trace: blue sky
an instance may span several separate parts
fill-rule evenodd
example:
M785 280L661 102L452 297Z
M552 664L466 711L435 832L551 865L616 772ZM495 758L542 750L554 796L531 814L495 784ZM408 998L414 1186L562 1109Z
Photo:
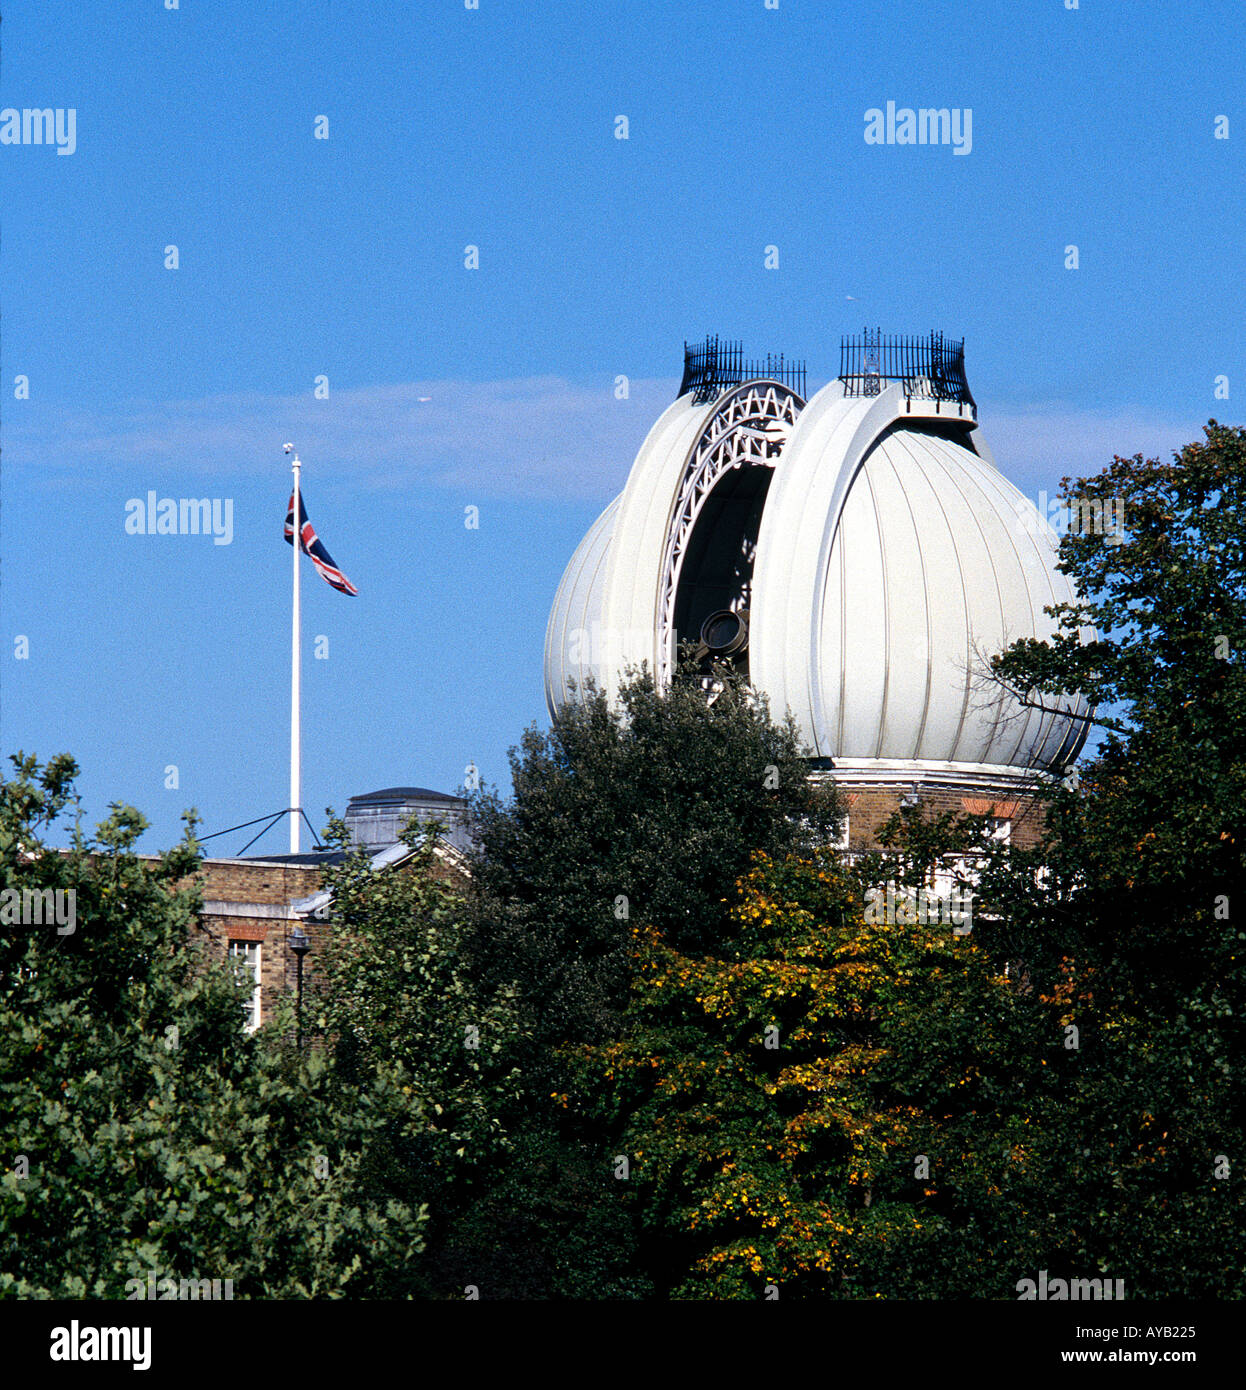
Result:
M837 373L839 337L870 326L962 336L984 433L1005 473L1032 497L1123 452L1167 456L1212 416L1230 422L1246 378L1241 335L1244 14L1236 0L1181 4L992 0L842 5L823 0L645 0L618 6L567 0L423 0L415 5L184 0L107 6L21 0L4 8L0 106L75 109L76 149L0 144L0 746L77 757L88 820L122 799L152 820L146 848L168 845L192 803L211 832L284 806L287 798L290 550L279 539L290 479L281 444L298 444L310 519L361 595L350 600L304 569L304 802L317 826L352 794L395 783L457 788L469 762L505 786L507 750L544 711L540 668L545 620L563 567L677 385L683 341L711 331L808 359L811 389ZM972 109L973 149L866 145L864 112L887 104ZM231 499L234 538L127 535L125 501L148 495ZM1230 400L1213 399L1216 376L1229 377ZM256 849L285 849L276 829Z

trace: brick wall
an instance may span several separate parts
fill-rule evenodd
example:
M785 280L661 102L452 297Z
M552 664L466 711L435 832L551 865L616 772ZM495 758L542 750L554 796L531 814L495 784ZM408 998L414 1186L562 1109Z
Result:
M976 788L971 796L962 788L932 787L918 786L922 812L928 817L950 812L957 814L990 815L1011 821L1011 843L1021 848L1031 848L1040 838L1042 825L1042 804L1032 798L1015 793L999 794L984 793ZM887 819L899 809L901 797L910 791L909 785L891 787L867 786L855 788L844 784L838 784L848 806L850 850L859 851L877 847L877 833Z
M231 941L256 942L260 947L261 1023L270 1021L280 995L296 990L297 958L288 945L293 928L300 925L311 940L311 951L304 959L304 995L316 977L317 961L323 952L328 924L292 916L291 905L316 893L322 885L322 869L316 865L291 865L274 861L226 859L205 859L201 866L203 898L206 910L200 916L205 950L210 959L225 960ZM453 863L438 858L432 871L435 878L462 885L466 876ZM411 871L401 865L396 872Z
M281 905L309 896L319 889L321 882L321 869L317 866L293 866L275 862L207 859L203 861L203 895L206 900L216 899L234 902L241 901Z

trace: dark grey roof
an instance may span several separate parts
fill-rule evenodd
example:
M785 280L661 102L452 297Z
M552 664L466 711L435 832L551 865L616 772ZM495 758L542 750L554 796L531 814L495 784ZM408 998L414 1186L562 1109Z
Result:
M350 805L374 802L378 803L417 800L452 803L460 803L464 798L429 789L417 787L393 787L351 797Z
M267 854L244 856L244 860L251 860L310 867L335 864L343 861L346 855L341 851L321 850L323 851L310 851L298 854Z

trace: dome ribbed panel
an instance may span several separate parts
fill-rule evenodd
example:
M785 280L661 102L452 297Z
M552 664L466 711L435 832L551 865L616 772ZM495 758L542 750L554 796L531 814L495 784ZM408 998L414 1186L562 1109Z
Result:
M1022 709L983 680L983 661L1021 636L1049 636L1054 626L1042 608L1070 596L1067 580L1055 571L1054 537L1023 521L1034 506L982 459L958 443L933 434L903 428L886 433L867 453L847 492L832 545L820 623L822 693L837 757L1025 767L1048 766L1071 740L1067 717Z
M966 485L959 457L950 473L946 454L930 445L945 443L916 433L896 435L893 446L902 452L907 468L922 474L930 494L925 506L931 520L928 532L928 622L943 635L932 656L931 691L946 687L946 698L928 701L923 737L915 757L955 761L962 756L960 749L975 742L974 693L972 681L974 632L985 627L998 629L1002 603L999 581L992 555L984 541L972 487ZM973 459L965 449L957 452Z
M599 685L604 684L608 643L602 620L606 565L619 501L617 497L594 523L575 552L561 580L547 626L544 661L546 704L552 716L570 697L569 682L574 680L580 687L590 675Z
M975 461L967 470L994 518L994 527L984 529L984 535L997 537L989 543L998 571L1022 575L1028 605L1003 606L1001 635L987 653L999 650L1021 637L1049 638L1056 630L1056 623L1043 609L1058 603L1074 601L1075 592L1070 580L1056 569L1058 541L1029 500L995 470ZM1071 713L1086 713L1086 702L1058 702L1048 699L1052 711L1030 710L1018 716L1016 705L1009 705L992 742L992 761L1029 768L1062 765L1061 748L1080 746L1083 737L1082 726L1068 717Z
M889 608L883 537L875 492L868 479L860 475L849 494L831 556L831 574L823 630L824 653L839 653L839 669L825 667L821 673L828 725L837 746L867 749L861 756L875 756L880 718L890 699L887 627Z

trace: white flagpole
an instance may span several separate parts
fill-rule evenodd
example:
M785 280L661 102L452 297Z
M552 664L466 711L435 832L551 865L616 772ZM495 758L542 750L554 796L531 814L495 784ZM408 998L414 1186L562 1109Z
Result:
M301 674L300 569L299 563L301 546L300 461L296 451L292 461L293 484L293 575L290 782L290 854L300 854L301 768L300 678Z

